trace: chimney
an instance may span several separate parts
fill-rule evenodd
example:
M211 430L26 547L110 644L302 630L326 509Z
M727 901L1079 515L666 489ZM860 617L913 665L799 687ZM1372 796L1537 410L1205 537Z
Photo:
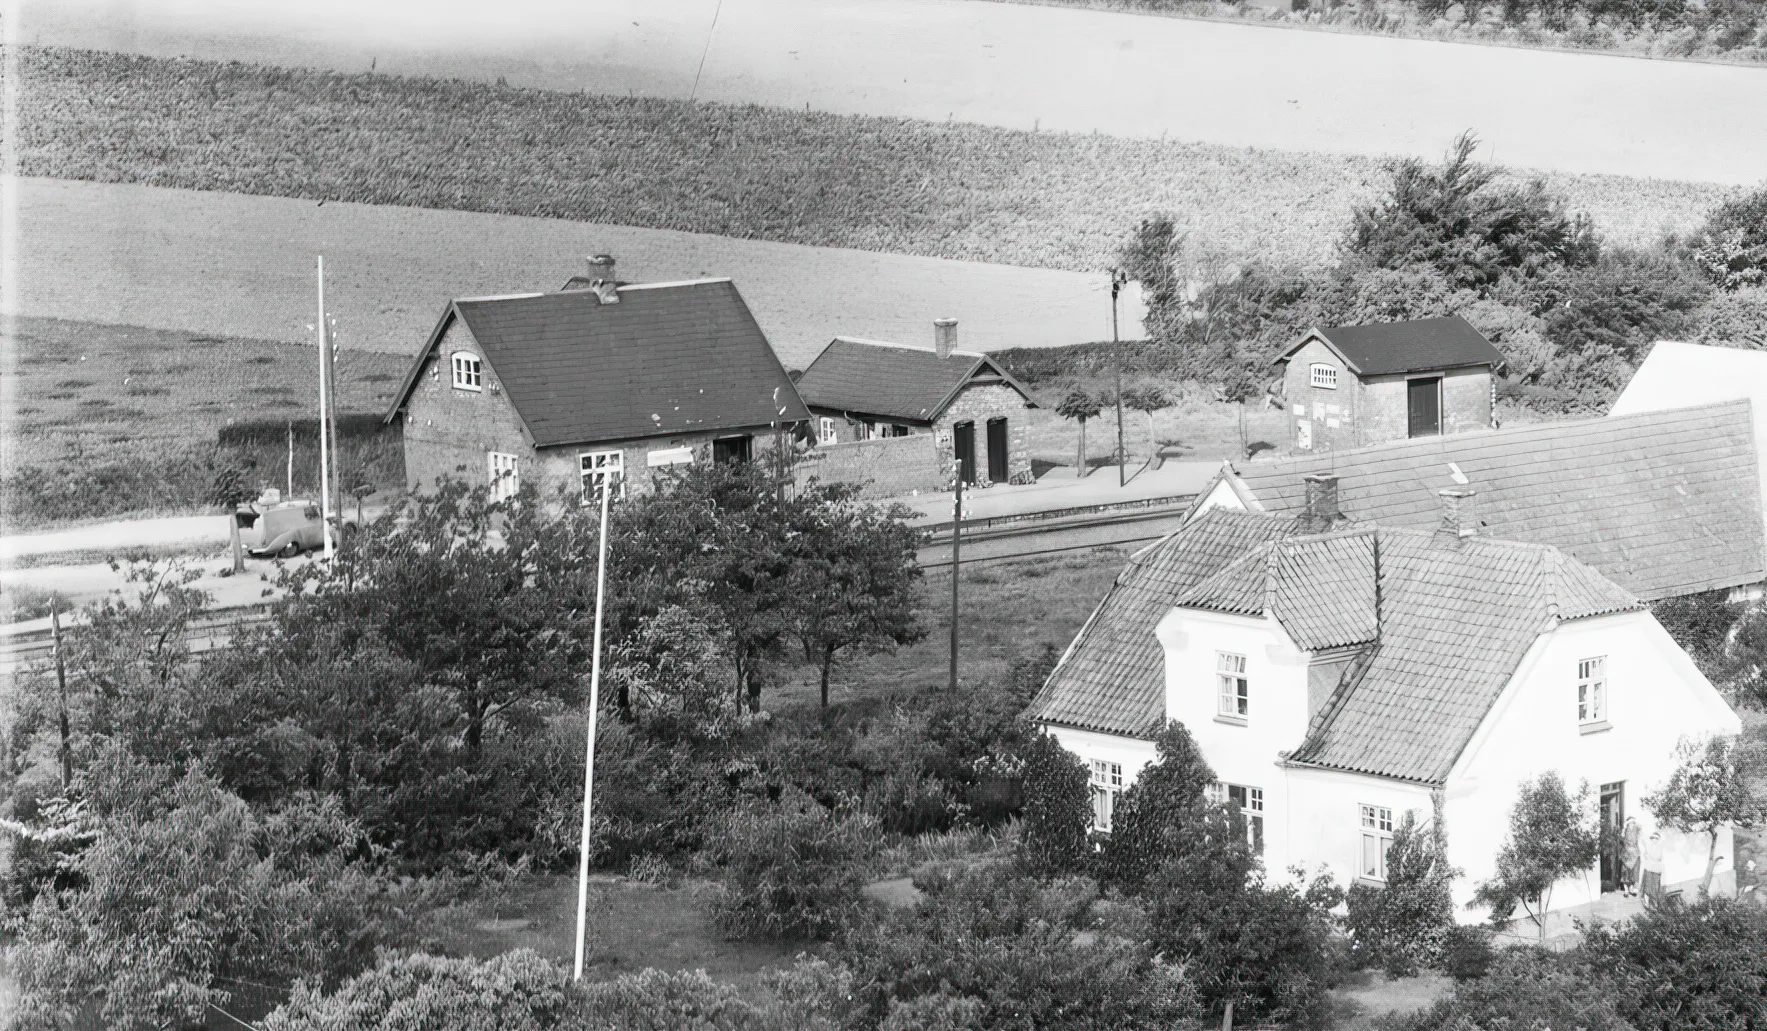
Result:
M957 319L942 318L934 320L934 335L935 351L938 357L942 359L950 356L956 345L956 335Z
M1327 473L1317 473L1304 476L1305 490L1305 506L1303 518L1309 529L1325 530L1343 518L1339 505L1338 477Z
M1457 543L1476 534L1477 522L1474 500L1475 492L1470 489L1447 489L1437 492L1442 501L1442 520L1437 531L1437 538Z
M588 258L588 277L591 287L596 293L599 302L603 304L614 304L619 302L615 272L615 260L613 256L605 254L598 254Z

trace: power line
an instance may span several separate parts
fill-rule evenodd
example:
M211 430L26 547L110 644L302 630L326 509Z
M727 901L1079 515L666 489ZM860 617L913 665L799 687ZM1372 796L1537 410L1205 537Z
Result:
M708 32L708 36L696 73L695 79L690 94L690 102L696 98L698 84L700 80L715 30L716 23L720 12L722 0L718 0Z

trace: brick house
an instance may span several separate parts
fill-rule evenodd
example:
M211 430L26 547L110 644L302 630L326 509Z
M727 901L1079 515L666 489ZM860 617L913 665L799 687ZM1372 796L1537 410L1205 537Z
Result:
M621 492L648 489L659 471L695 462L748 460L780 433L791 433L809 414L734 284L726 278L640 285L615 282L613 258L597 256L588 277L574 277L558 292L461 299L449 302L400 387L383 421L403 420L407 479L414 492L450 475L490 484L495 498L510 496L526 481L548 496L564 490L589 500L606 474Z
M1318 452L1391 440L1493 428L1495 370L1504 364L1503 354L1458 316L1413 321L1312 329L1275 362L1284 366L1282 394L1292 416L1295 447Z
M953 484L959 467L966 483L1028 482L1032 472L1023 439L1023 422L1013 417L1038 406L1027 388L984 354L955 350L956 321L945 319L935 321L934 349L837 336L814 360L796 383L813 419L812 427L819 448L918 435L932 435L939 465L939 487Z

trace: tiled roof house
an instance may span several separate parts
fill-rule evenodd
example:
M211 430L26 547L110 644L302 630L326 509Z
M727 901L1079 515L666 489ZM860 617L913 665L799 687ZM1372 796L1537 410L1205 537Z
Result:
M605 473L620 488L645 486L658 471L693 462L743 460L810 416L736 287L728 278L649 284L618 283L613 277L613 259L601 256L588 277L575 277L560 291L450 301L412 365L384 419L402 421L408 481L415 491L449 475L490 483L494 496L512 495L522 481L534 482L545 495L558 489L589 494Z
M1268 871L1327 866L1342 883L1385 881L1385 844L1407 810L1426 822L1441 808L1454 865L1465 871L1454 890L1461 905L1491 872L1519 783L1549 769L1599 791L1606 819L1653 821L1637 801L1667 778L1680 736L1738 732L1737 717L1636 595L1552 545L1490 539L1479 528L1483 498L1466 489L1439 495L1437 525L1429 529L1378 528L1341 519L1323 490L1299 517L1211 509L1136 556L1076 638L1027 713L1088 764L1094 775L1095 822L1107 832L1117 793L1155 756L1152 738L1166 719L1184 723L1220 779L1220 797L1237 803ZM1668 832L1668 881L1701 876L1706 842ZM1587 884L1612 887L1618 861L1609 854ZM1554 906L1591 901L1576 881L1565 883Z

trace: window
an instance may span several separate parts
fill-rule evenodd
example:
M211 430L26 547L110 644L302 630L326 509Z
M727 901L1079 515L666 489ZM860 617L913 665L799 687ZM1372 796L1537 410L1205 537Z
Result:
M452 357L452 382L456 389L478 391L482 390L482 362L477 356L466 352L455 352Z
M1338 381L1338 368L1327 364L1316 363L1310 366L1310 385L1315 388L1336 389Z
M1580 660L1578 664L1578 687L1577 692L1579 725L1584 727L1605 723L1607 717L1606 700L1605 656Z
M487 454L490 488L490 498L493 502L506 500L515 496L519 489L519 474L517 458L513 455L491 452Z
M818 428L818 445L827 445L837 443L838 438L835 419L831 417L820 417Z
M1387 880L1387 852L1392 840L1393 826L1393 814L1390 808L1364 804L1360 807L1360 842L1359 877L1383 882Z
M584 453L580 454L580 472L583 492L582 503L588 505L599 503L603 477L609 479L609 489L612 498L623 497L623 452L617 451Z
M1218 652L1218 715L1242 721L1248 717L1249 703L1245 656L1231 653Z
M1217 804L1225 804L1237 809L1244 821L1248 845L1258 854L1262 854L1264 842L1264 795L1261 788L1217 782L1211 785L1207 793L1210 800Z
M907 426L896 424L891 424L888 428L886 436L891 437L904 437L909 436L909 430Z
M1111 829L1111 823L1115 805L1123 789L1122 766L1116 763L1094 760L1090 762L1091 770L1090 782L1093 807L1093 828L1106 833Z

